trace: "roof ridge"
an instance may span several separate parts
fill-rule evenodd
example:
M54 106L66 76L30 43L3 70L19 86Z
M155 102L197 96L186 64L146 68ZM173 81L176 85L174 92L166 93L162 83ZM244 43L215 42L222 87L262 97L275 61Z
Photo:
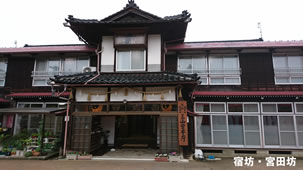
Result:
M61 46L88 46L85 44L52 44L38 45L32 45L26 44L22 47L46 47Z

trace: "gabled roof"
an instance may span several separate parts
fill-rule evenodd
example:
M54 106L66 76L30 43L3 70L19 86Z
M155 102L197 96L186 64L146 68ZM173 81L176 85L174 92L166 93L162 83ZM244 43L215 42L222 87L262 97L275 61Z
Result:
M129 2L123 9L101 20L102 21L112 22L113 21L119 21L123 20L126 16L128 16L132 14L134 14L138 16L138 20L140 18L143 20L148 20L152 21L161 19L161 18L157 16L147 12L140 9L134 1L135 0L131 0L127 1Z
M231 49L252 48L282 48L303 47L303 41L261 41L257 39L258 40L247 40L227 41L216 41L196 42L188 42L176 44L167 45L167 50L177 51L188 50L198 50L219 49Z
M53 78L49 78L57 84L78 85L84 85L88 81L87 85L99 85L99 86L103 85L107 86L130 85L139 85L146 84L150 85L161 84L185 84L189 83L193 84L197 83L199 77L195 74L191 74L193 75L179 73L159 72L145 72L135 73L137 72L129 73L102 73L99 75L95 72L89 72L87 73L83 73L71 75L60 76L56 76Z
M82 45L78 45L50 45L32 46L28 46L17 48L0 48L0 54L8 54L33 53L42 53L61 52L94 52L95 50L95 48L88 46L84 44Z
M157 16L142 10L137 6L133 0L129 0L129 3L121 10L101 20L93 19L79 19L69 15L67 19L65 19L66 23L64 23L65 26L70 27L73 31L79 38L81 40L87 44L97 45L102 41L101 37L105 35L113 35L113 29L130 28L148 28L146 34L162 34L163 39L164 41L179 40L184 41L187 25L191 21L190 14L186 11L184 11L180 14L172 16L168 16L163 18Z

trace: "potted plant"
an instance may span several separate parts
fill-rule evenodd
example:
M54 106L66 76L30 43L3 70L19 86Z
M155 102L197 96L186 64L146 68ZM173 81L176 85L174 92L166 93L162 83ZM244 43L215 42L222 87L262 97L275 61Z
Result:
M23 155L26 157L28 157L32 156L32 152L27 152Z
M32 155L35 156L40 156L41 152L41 148L39 147L38 147L32 151Z
M16 148L12 148L11 151L11 156L16 156Z
M78 154L78 160L91 160L92 158L92 154L89 154L85 152L83 154L82 152L79 156Z
M16 156L24 156L24 140L20 140L16 148Z
M78 156L78 152L72 151L67 151L66 155L66 159L69 160L77 160Z

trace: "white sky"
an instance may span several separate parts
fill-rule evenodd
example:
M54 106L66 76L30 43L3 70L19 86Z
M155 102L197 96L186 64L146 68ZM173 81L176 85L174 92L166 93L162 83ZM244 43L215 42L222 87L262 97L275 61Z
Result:
M161 17L179 14L184 10L188 10L191 14L192 20L189 24L187 30L186 41L232 40L245 39L255 39L261 37L256 23L261 22L264 40L268 41L281 40L303 40L303 0L148 0L134 0L141 9ZM68 28L63 26L64 19L69 15L83 19L102 19L120 10L127 4L127 0L29 0L0 0L0 47L13 47L16 39L19 47L25 44L37 45L48 44L62 44L81 43L73 32Z

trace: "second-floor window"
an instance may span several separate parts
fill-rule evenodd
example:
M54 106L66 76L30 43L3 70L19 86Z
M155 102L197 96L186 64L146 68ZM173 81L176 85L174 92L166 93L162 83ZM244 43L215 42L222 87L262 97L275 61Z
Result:
M5 85L5 81L7 68L7 59L5 58L0 58L0 86L4 86Z
M115 39L116 59L116 71L145 71L146 69L146 39L145 35L117 35L116 37L115 35Z
M238 56L234 55L230 56L226 56L220 55L222 56L213 55L207 56L185 55L187 56L179 56L178 61L178 72L187 73L197 73L200 78L201 84L208 85L206 84L215 85L241 85L240 73L241 73L239 64L239 60Z
M303 56L280 56L276 55L278 56L273 56L273 61L275 77L275 83L278 84L303 84Z
M116 70L119 71L144 71L145 69L145 50L117 50L117 55L116 53L117 61Z
M49 79L49 77L56 75L65 75L78 73L82 72L83 67L88 66L89 66L89 61L88 57L67 57L65 58L50 58L36 59L35 68L32 75L33 79L33 86L46 86Z

